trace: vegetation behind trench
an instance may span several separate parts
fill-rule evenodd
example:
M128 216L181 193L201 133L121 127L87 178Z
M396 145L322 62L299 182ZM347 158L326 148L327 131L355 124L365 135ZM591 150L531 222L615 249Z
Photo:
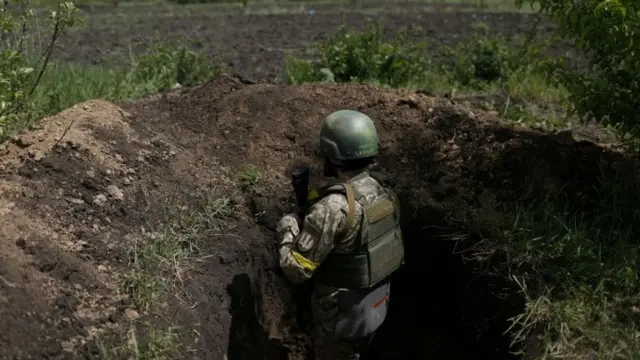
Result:
M567 96L566 90L547 76L542 62L530 62L541 51L536 48L524 46L524 39L518 39L519 48L507 45L505 39L488 36L488 26L480 22L475 24L476 30L475 38L454 47L448 47L416 41L414 31L406 31L389 40L383 39L381 27L371 22L364 33L355 32L343 26L337 34L312 48L313 60L292 56L288 56L285 68L285 81L291 84L310 82L348 82L367 83L385 87L398 87L409 88L431 94L451 97L460 100L473 99L474 103L513 121L548 128L563 128L571 125L574 120L565 116L564 106Z
M584 19L589 18L588 6L598 7L591 20L604 19L606 26L620 22L619 31L599 43L595 34L604 28L581 29L573 18L561 20L561 35L571 38L584 31L582 47L594 53L589 71L573 72L556 59L546 59L536 47L513 48L496 39L488 38L480 27L477 38L455 48L440 48L435 56L423 57L427 44L416 43L408 33L391 40L384 40L375 25L362 35L346 29L314 48L315 62L290 56L285 70L287 81L293 83L316 81L343 82L366 82L389 87L407 87L454 97L482 97L485 108L511 120L552 128L566 126L584 118L594 119L634 134L638 94L637 81L637 59L623 54L637 54L636 43L631 42L638 28L636 7L624 2L610 2L605 7L589 2L581 2L586 8L572 9L564 1L541 3L542 11L576 13ZM630 358L637 353L638 292L637 257L639 186L633 175L613 181L603 180L598 189L600 197L594 208L586 213L580 206L560 206L552 200L545 200L535 206L497 210L498 206L472 210L474 222L480 223L497 251L512 261L494 268L516 284L528 303L523 313L513 319L510 331L516 350L526 336L538 338L543 358ZM90 98L124 100L179 86L194 85L216 75L220 69L205 56L194 52L184 44L176 47L160 43L126 67L96 68L50 62L50 53L56 40L80 20L72 3L60 3L49 19L50 41L40 54L25 48L23 25L33 13L16 18L9 12L2 13L1 22L6 31L0 56L0 138L4 139L40 118ZM158 340L143 351L136 347L131 352L134 358L162 358L164 349L173 347L171 332L152 332ZM154 280L144 277L155 273L161 262L142 272L134 271L144 263L139 256L134 258L132 276L122 286L134 295L147 282L153 289ZM138 298L141 311L160 300L148 294ZM475 259L484 260L487 254L478 248ZM116 350L103 348L104 357ZM174 247L186 255L184 247ZM454 61L441 61L445 57Z
M82 101L99 98L114 101L137 99L143 96L178 87L196 85L215 77L222 69L205 54L191 51L187 42L175 44L159 41L152 44L146 52L131 60L129 64L104 67L80 65L62 62L56 63L51 60L51 55L57 41L70 28L83 23L78 11L72 2L60 2L49 14L47 22L37 28L32 28L36 16L29 6L24 11L4 12L0 14L0 21L6 30L2 39L3 45L0 55L0 142L25 128L36 123L42 117L54 114ZM49 35L45 42L36 41L43 33ZM17 1L14 5L23 8L23 3Z

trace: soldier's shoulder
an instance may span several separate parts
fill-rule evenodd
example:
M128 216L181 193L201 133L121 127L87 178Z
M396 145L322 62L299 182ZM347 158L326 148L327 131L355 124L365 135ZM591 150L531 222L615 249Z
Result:
M357 181L353 184L358 190L362 194L366 196L385 193L385 189L384 185L375 178L371 176L367 176Z
M371 177L380 183L385 183L389 181L389 176L385 173L379 170L371 170L369 173Z
M370 169L369 173L371 177L372 177L385 188L394 187L396 184L395 177L389 175L389 173L378 165Z
M316 204L326 208L329 210L335 211L340 210L348 206L348 202L346 197L344 193L338 192L330 192L321 198Z

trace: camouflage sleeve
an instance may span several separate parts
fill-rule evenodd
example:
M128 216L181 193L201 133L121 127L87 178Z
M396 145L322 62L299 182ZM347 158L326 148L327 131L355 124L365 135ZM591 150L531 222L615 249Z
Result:
M295 284L299 284L311 278L314 272L334 247L336 235L346 226L347 217L346 213L347 201L344 196L337 194L331 194L313 205L305 217L301 231L299 231L298 222L293 220L293 215L287 215L278 223L278 231L280 238L279 261L285 275Z

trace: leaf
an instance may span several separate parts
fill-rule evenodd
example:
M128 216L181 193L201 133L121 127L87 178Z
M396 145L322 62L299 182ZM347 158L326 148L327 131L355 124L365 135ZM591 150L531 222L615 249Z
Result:
M324 82L331 83L335 83L335 78L333 72L328 68L321 68L319 71L322 76L322 81Z

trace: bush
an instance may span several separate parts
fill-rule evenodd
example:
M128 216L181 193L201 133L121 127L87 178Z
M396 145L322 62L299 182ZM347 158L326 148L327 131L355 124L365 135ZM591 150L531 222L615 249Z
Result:
M173 46L168 43L158 43L137 59L131 70L132 78L131 80L132 84L139 84L143 87L138 92L149 93L165 90L179 86L193 86L209 79L218 73L218 68L206 54L191 51L186 44L181 44L177 46Z
M2 31L0 57L0 139L2 139L16 127L33 117L34 111L33 97L49 64L53 49L60 36L70 27L80 20L78 16L78 11L71 2L59 2L54 10L48 11L47 24L50 28L51 33L45 50L39 54L30 54L25 51L24 44L27 38L31 35L30 26L33 22L35 15L28 2L24 4L16 2L21 8L19 17L14 19L14 12L8 11L10 4L6 1L0 14L0 27Z
M519 54L509 47L503 41L496 39L490 39L486 37L480 37L468 43L464 43L453 49L449 49L446 51L449 57L454 60L449 64L449 70L453 76L453 80L462 85L477 88L481 88L486 84L501 80L506 80L516 72L521 69L523 64Z
M499 39L491 39L484 35L478 35L472 40L453 48L432 46L425 43L412 42L410 36L406 32L388 40L383 39L380 27L376 25L369 25L367 31L360 33L351 31L343 26L337 34L314 47L316 62L289 57L285 65L286 81L291 84L326 81L368 83L385 86L418 88L430 92L458 87L471 90L483 89L492 84L504 85L516 75L520 78L529 76L541 80L536 73L537 69L527 65L528 51L515 51ZM545 81L536 81L539 85Z
M389 42L383 40L380 27L376 25L370 25L368 31L359 34L351 33L346 27L342 27L337 34L318 46L317 53L322 66L330 69L336 82L372 82L397 87L409 83L413 78L426 72L429 68L429 63L425 57L425 46L409 42L405 34L401 34Z
M321 71L323 69L318 69L314 62L300 59L293 56L287 56L285 60L285 81L289 84L300 84L308 82L320 82L324 80L332 82L335 80L332 75L329 79L323 78Z
M316 63L290 58L287 63L286 74L288 83L297 84L305 82L312 82L330 79L337 82L347 82L370 83L395 87L404 86L415 81L423 76L429 69L431 65L429 60L425 56L425 45L421 44L416 45L409 42L406 34L401 34L388 42L384 40L379 26L370 24L367 31L362 33L355 33L343 26L339 32L314 48L318 61Z
M558 80L566 86L571 95L572 110L583 119L594 119L605 125L611 125L637 136L640 135L640 69L640 43L637 39L640 35L640 3L635 0L619 0L605 1L587 0L583 1L563 0L527 0L532 5L539 4L541 13L550 15L558 26L558 35L562 38L572 40L587 56L590 65L583 69L572 69L560 60L553 65L558 76Z

